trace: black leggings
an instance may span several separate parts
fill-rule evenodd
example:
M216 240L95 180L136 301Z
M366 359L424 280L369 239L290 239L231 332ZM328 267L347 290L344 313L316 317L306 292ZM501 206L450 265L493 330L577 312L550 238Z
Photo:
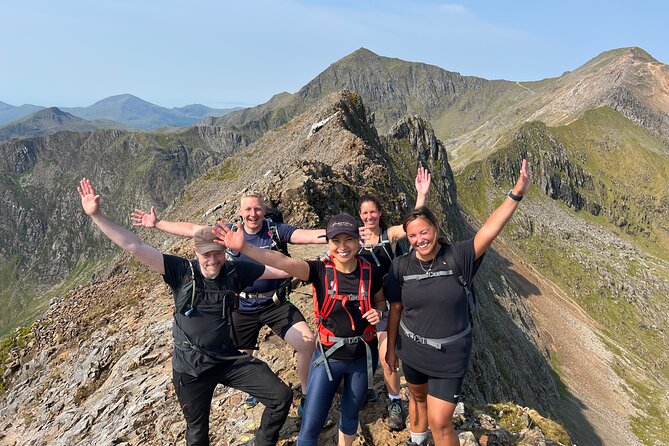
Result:
M197 377L173 371L173 382L180 405L187 423L186 438L188 446L209 446L209 420L210 408L214 390L218 383L241 390L255 397L265 406L259 427L256 433L256 446L275 446L279 436L279 431L287 418L292 400L292 390L277 377L265 363L255 358L247 357L240 359L226 361Z

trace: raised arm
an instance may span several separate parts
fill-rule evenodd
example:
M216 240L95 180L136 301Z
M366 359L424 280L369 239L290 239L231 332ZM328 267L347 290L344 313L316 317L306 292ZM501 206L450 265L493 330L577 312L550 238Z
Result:
M186 222L175 222L158 219L154 207L151 207L149 214L140 209L135 209L131 215L132 225L138 227L155 228L168 233L179 236L192 238L196 232L205 226Z
M477 259L489 248L493 241L502 230L515 211L519 204L519 200L515 200L508 195L502 203L490 216L476 234L474 238L475 255ZM519 177L511 192L515 196L520 197L524 196L529 186L530 182L527 170L527 162L524 158Z
M220 244L224 244L228 248L234 251L237 251L258 262L285 272L289 275L305 281L309 279L309 267L306 261L285 256L280 252L267 249L262 249L245 242L244 233L240 223L235 231L230 228L223 222L219 222L213 228L214 234L221 240Z
M323 244L327 243L325 236L325 229L317 229L313 230L301 229L296 229L292 234L290 239L290 243L295 244Z
M417 197L415 207L416 208L422 207L426 205L426 199L431 183L431 177L429 171L421 166L419 166L417 170L415 181L415 186L417 193Z
M100 207L100 195L97 195L93 186L89 179L83 178L77 190L80 196L83 210L109 239L124 250L128 252L151 269L161 274L165 273L162 253L156 249L146 244L135 234L129 231L107 217L102 211Z
M431 184L431 176L428 170L419 165L415 179L415 186L417 194L415 208L425 206L427 194ZM403 225L395 225L388 228L388 234L389 238L393 244L407 236L402 226Z

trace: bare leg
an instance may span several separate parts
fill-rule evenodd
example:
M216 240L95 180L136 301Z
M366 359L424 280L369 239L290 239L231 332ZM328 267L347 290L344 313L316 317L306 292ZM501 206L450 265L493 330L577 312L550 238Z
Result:
M427 400L428 421L433 437L436 446L459 446L460 442L455 430L452 422L453 416L456 406L456 404L428 395Z
M296 354L297 370L301 384L302 392L306 394L307 384L311 359L315 349L315 342L314 337L309 327L306 322L301 321L294 324L286 333L284 340L287 343L295 350Z
M396 395L400 395L400 373L396 370L389 370L388 366L385 360L385 357L387 349L387 332L382 331L377 333L379 344L379 355L384 374L384 379L387 391L389 394Z
M410 394L409 411L409 417L412 432L419 433L426 432L428 425L428 418L427 397L428 383L422 384L408 384Z

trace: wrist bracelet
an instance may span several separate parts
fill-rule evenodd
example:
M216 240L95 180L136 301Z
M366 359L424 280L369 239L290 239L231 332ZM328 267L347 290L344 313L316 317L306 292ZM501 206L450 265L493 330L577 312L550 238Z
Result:
M516 195L513 193L513 189L511 189L505 194L513 200L519 202L523 199L523 195Z

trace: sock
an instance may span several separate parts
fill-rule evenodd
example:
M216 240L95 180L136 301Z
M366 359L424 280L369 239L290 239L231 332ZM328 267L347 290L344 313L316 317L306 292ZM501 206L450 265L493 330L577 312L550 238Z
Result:
M388 396L389 400L393 401L394 400L400 400L401 398L399 394L396 395L388 393Z
M422 444L427 438L427 432L417 433L410 431L410 438L412 442L417 444L418 445L422 445Z

